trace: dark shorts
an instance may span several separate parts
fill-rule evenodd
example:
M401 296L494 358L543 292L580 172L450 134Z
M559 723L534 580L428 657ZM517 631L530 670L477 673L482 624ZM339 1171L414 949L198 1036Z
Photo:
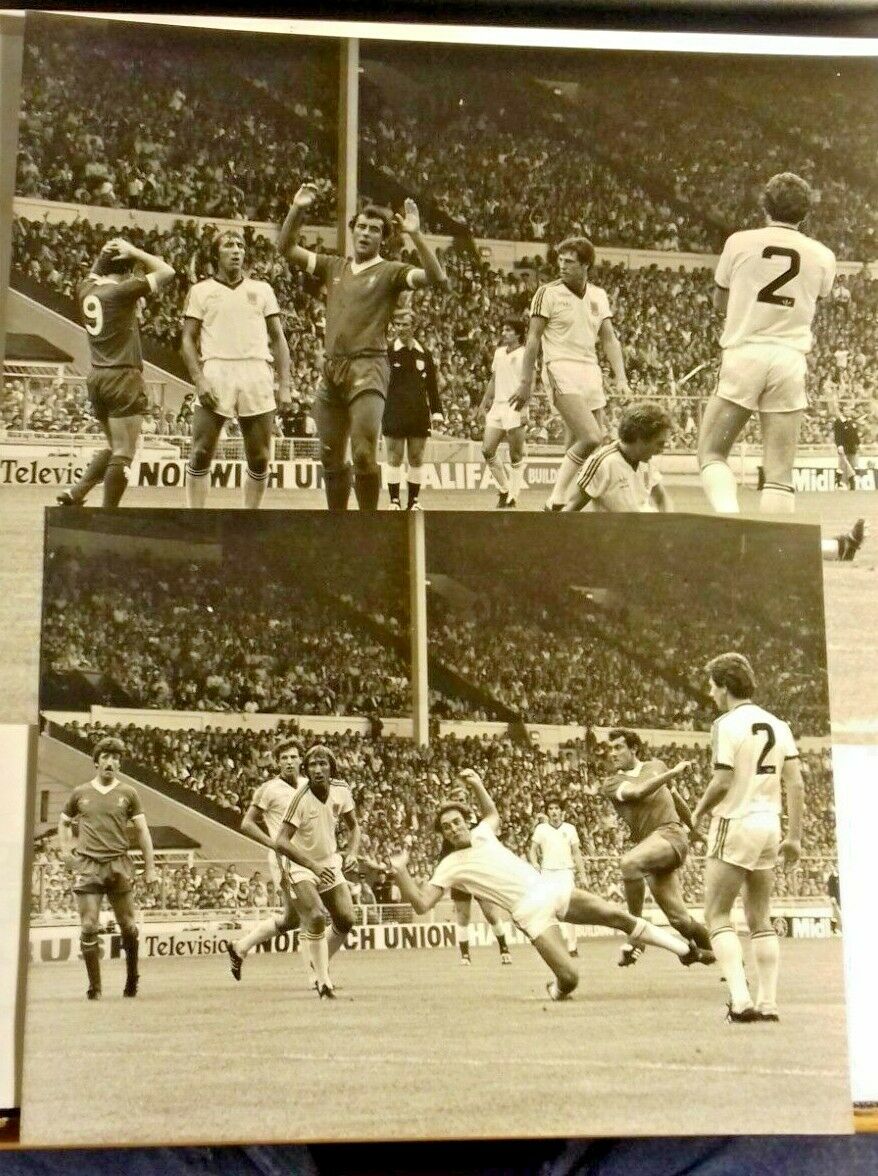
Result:
M96 418L104 424L111 417L145 416L149 408L142 372L138 368L113 368L93 369L87 380L87 388L91 406Z
M452 886L449 891L450 898L456 902L467 901L471 900L472 897L470 893L464 890Z
M350 357L329 357L324 361L323 378L317 397L331 406L350 405L359 395L369 392L378 394L386 399L390 373L390 364L386 354L376 354Z
M688 854L689 846L688 835L682 825L668 825L660 828L654 832L670 843L676 854L676 861L672 869L679 869L685 861Z
M77 894L100 894L112 897L126 894L132 892L134 879L134 866L127 854L104 862L78 854L72 890Z
M427 438L431 431L430 411L419 389L415 396L392 390L386 401L382 424L383 436L397 439L418 438Z

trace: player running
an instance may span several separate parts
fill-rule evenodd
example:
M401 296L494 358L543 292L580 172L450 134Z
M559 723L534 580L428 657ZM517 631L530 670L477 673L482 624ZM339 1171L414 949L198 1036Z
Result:
M302 758L298 743L294 740L286 740L277 746L274 754L279 773L258 786L241 821L241 831L270 850L268 868L282 902L282 912L262 921L251 931L227 947L232 975L236 981L240 980L244 959L252 949L299 925L299 917L283 865L275 849L275 843L284 819L298 788L307 783L300 775Z
M585 458L601 444L606 431L603 410L606 404L601 371L597 358L597 345L599 341L612 370L616 387L621 396L628 392L623 353L612 323L612 312L604 289L588 283L588 273L596 258L593 244L586 237L572 237L561 242L557 249L559 279L539 287L531 303L529 329L522 362L520 386L509 402L514 409L522 410L531 397L538 354L542 348L542 378L553 406L565 423L567 449L545 509L561 511L564 507L572 482L582 468Z
M355 921L352 897L342 869L357 858L360 834L350 787L336 779L337 766L334 754L320 743L309 748L301 764L308 781L298 789L289 805L274 843L276 852L289 860L284 866L288 886L292 888L302 927L301 938L307 942L320 998L335 998L335 993L329 973L329 961L342 946ZM343 854L339 850L335 832L339 825L347 832L347 838Z
M76 297L89 345L91 369L86 384L92 410L103 430L108 446L93 455L81 479L56 499L61 506L82 506L92 488L103 482L103 507L118 507L128 485L129 469L138 445L143 417L149 408L143 377L143 359L137 316L138 300L162 290L175 276L175 270L161 258L142 251L122 238L114 238L103 247L88 276L78 285ZM136 267L145 271L136 275Z
M499 509L514 508L523 485L526 435L526 412L512 407L510 401L519 388L524 354L523 339L524 331L521 322L510 318L503 321L501 343L496 349L493 357L490 380L478 409L479 414L485 414L485 426L482 444L483 457L498 487L499 496L497 505ZM505 438L508 445L510 462L509 473L497 455L498 447Z
M559 922L611 926L626 933L631 941L650 943L676 954L684 965L713 962L714 955L680 939L675 933L660 929L583 889L573 889L570 879L542 877L529 863L501 844L496 836L501 822L495 805L477 772L465 768L457 777L473 794L480 817L479 824L470 829L466 804L454 799L441 805L436 820L436 829L451 845L453 850L439 861L429 882L421 887L407 870L408 854L405 850L389 859L403 897L420 915L435 907L450 886L459 886L478 898L485 897L509 913L514 923L527 935L556 978L546 986L551 1000L566 1000L578 985L578 975L560 932Z
M102 898L106 895L117 921L126 958L126 981L122 995L133 998L137 995L139 981L137 912L133 898L134 865L129 855L128 824L132 823L144 863L144 881L149 885L156 881L153 845L147 821L135 788L117 778L126 746L120 739L109 737L97 741L92 755L98 771L92 780L73 789L59 816L58 832L61 852L73 876L73 885L81 926L80 945L88 979L87 999L98 1000L102 994L99 935Z
M673 509L672 502L653 459L664 450L671 430L671 421L667 414L655 405L647 403L633 406L624 413L619 426L618 439L598 447L586 460L562 509L568 512L579 511L585 508L598 512L667 512Z
M553 796L546 799L546 819L539 822L534 829L528 851L528 860L544 876L566 880L572 888L577 881L582 888L586 887L586 875L579 835L574 825L564 820L564 812L559 798ZM570 924L562 924L562 934L571 957L576 958L578 954L576 928Z
M631 729L615 728L608 733L608 743L616 772L602 783L601 792L627 826L634 845L622 856L621 869L627 907L633 916L641 916L647 886L669 923L686 939L707 950L711 947L708 929L690 916L684 901L679 872L688 855L688 839L693 820L685 799L669 784L692 766L683 760L669 771L660 759L641 759L644 746L638 734ZM643 952L643 945L627 943L622 946L619 963L623 967L633 965Z
M726 241L715 275L714 306L726 315L720 343L723 350L718 387L706 405L699 434L698 455L704 491L715 513L739 513L737 482L728 462L731 448L753 412L759 412L762 431L764 482L760 495L760 512L772 514L792 513L796 509L792 477L801 421L806 407L806 354L812 349L812 325L818 299L830 295L837 267L832 251L798 230L814 201L810 185L799 176L788 172L772 176L761 195L766 226L734 233Z
M711 698L722 713L712 727L713 775L692 816L695 828L704 816L711 814L705 875L705 915L714 952L722 968L729 991L728 1022L778 1021L777 996L780 945L771 920L770 903L778 858L789 868L800 859L804 800L802 776L796 746L788 725L751 701L757 683L750 663L741 653L725 653L707 663ZM745 976L742 946L732 923L732 907L742 889L745 916L749 930L758 987L755 1005ZM787 835L781 836L782 795L785 791L787 804Z
M213 244L216 275L195 283L190 289L185 306L181 351L198 396L192 420L192 445L186 472L186 502L192 509L206 506L212 461L224 426L235 417L240 425L247 466L244 487L244 507L254 509L261 506L268 480L271 441L276 407L274 377L278 380L277 405L284 407L291 403L289 348L282 327L278 302L270 284L245 275L246 246L242 231L233 227L219 232Z
M350 440L354 490L360 510L377 510L380 492L378 445L388 386L390 368L387 351L387 328L400 296L408 291L446 283L443 268L421 233L419 212L414 200L406 199L403 213L392 218L385 209L368 204L349 221L354 251L353 259L316 253L297 245L298 232L318 192L314 184L304 183L298 190L277 239L277 250L294 265L324 280L326 290L325 360L322 385L315 401L315 416L320 442L327 507L331 510L347 510L351 486L351 468L346 459ZM420 268L381 257L379 248L391 235L394 225L409 235L422 264Z
M439 393L436 365L430 353L416 340L413 329L413 312L407 307L395 311L393 322L397 333L390 350L390 376L382 424L387 460L386 473L391 509L402 509L400 495L403 462L407 457L407 510L420 510L419 496L424 455L431 426L440 424L444 418Z

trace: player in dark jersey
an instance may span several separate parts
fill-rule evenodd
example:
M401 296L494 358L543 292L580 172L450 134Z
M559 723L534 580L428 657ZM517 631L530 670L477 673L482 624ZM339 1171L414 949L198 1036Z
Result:
M420 215L414 200L406 199L403 214L393 217L379 206L367 205L350 220L354 252L353 259L314 253L296 244L299 230L318 192L314 184L304 183L296 193L277 240L277 250L294 265L322 278L326 288L326 320L323 382L313 407L320 443L327 504L330 510L347 510L351 484L351 469L346 460L350 441L354 489L360 510L377 510L380 491L378 445L389 379L386 331L399 298L405 292L446 282L444 270L420 231ZM395 225L409 235L423 267L419 268L380 257L380 249Z
M106 435L107 447L94 455L82 477L70 490L59 496L58 503L67 506L82 506L91 489L103 482L103 507L117 507L128 485L128 471L139 440L142 418L149 407L144 387L142 353L136 311L138 301L168 284L176 274L173 268L160 258L149 254L120 238L114 238L103 247L89 274L78 287L76 297L89 342L91 365L87 386L91 406ZM135 275L135 267L144 272Z
M435 363L429 352L414 338L412 311L406 307L395 311L394 322L397 334L390 351L390 377L382 424L387 456L387 480L392 509L401 509L400 492L403 460L407 457L407 510L420 509L419 498L423 458L432 425L440 423L443 418Z
M117 778L126 746L117 738L104 738L97 742L93 754L98 773L92 780L73 789L60 815L58 829L61 850L73 875L73 886L81 923L81 950L89 981L88 999L95 1000L101 997L99 919L103 896L107 896L119 926L126 958L126 980L123 996L135 997L138 989L138 942L137 913L132 896L134 869L129 853L128 824L132 823L144 861L144 879L148 885L155 881L153 845L148 825L136 789Z
M686 802L668 783L690 768L689 761L684 761L669 770L661 760L640 760L644 745L635 731L618 728L609 731L608 740L616 773L601 784L601 791L628 827L634 845L621 859L623 883L628 910L638 918L642 913L647 883L656 902L672 926L687 940L706 950L710 950L710 938L706 927L691 917L686 907L678 874L687 857L689 831L692 827L692 817ZM633 965L644 950L642 945L625 943L622 948L619 966Z
M835 397L833 404L833 440L837 455L838 465L836 476L837 484L844 485L850 490L856 489L856 463L860 445L860 436L857 423L853 416L845 413L839 399Z

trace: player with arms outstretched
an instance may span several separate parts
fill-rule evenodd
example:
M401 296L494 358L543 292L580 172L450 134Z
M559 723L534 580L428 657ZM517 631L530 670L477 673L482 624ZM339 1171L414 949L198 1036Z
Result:
M407 870L408 854L402 851L389 859L403 897L420 915L434 908L451 886L462 888L477 898L485 897L503 909L529 938L556 978L547 985L551 1000L565 1000L578 985L578 974L560 932L560 922L609 926L624 932L634 942L641 941L662 947L676 955L684 965L713 962L713 955L685 942L674 933L653 926L583 889L574 889L569 878L541 876L532 865L499 842L500 814L477 772L466 768L457 778L470 789L481 819L473 829L469 826L467 805L454 799L439 806L435 828L453 849L439 861L429 882L421 887Z
M143 359L137 316L138 300L158 292L174 278L175 270L161 258L147 253L121 238L114 238L103 247L88 276L77 286L76 299L88 339L91 365L87 388L92 409L105 434L107 447L94 454L80 481L57 498L61 506L82 506L92 488L103 482L103 507L118 507L128 484L129 468L137 448L143 417L149 408L143 377ZM135 267L144 271L135 275Z
M586 875L579 835L574 825L564 819L564 811L559 797L551 796L546 799L546 819L538 822L533 831L528 851L528 861L545 876L565 877L572 886L578 884L585 889ZM571 956L575 958L578 954L576 929L573 925L564 923L562 927L562 933Z
M836 272L835 256L828 248L799 231L814 199L809 183L791 172L772 176L761 195L766 226L733 233L726 242L715 273L714 306L726 316L721 338L722 360L717 390L705 407L698 442L698 456L704 490L715 513L739 512L737 482L728 462L731 449L753 412L759 412L762 432L764 481L760 496L760 511L771 514L792 513L796 507L792 477L801 421L808 402L806 392L806 356L813 344L812 326L818 299L830 295Z
M323 383L313 406L321 448L327 506L331 510L347 510L351 486L351 468L346 461L350 441L354 488L359 510L377 510L380 492L378 446L390 374L386 332L400 296L408 291L445 283L445 272L421 232L419 211L414 201L406 198L403 214L392 219L385 209L371 204L363 208L350 221L354 252L353 259L315 253L297 244L297 235L318 192L314 184L304 183L298 190L277 239L277 251L294 265L323 280L326 288L326 321ZM383 258L379 249L391 235L394 225L409 236L421 262L421 268Z
M236 418L240 426L247 466L244 487L244 507L259 508L268 482L271 440L277 404L284 407L291 403L290 357L275 293L268 283L245 275L246 244L243 234L237 227L220 231L213 244L216 274L191 286L185 306L181 351L196 390L197 403L192 420L192 446L186 472L186 502L191 509L205 507L212 463L221 432L229 420ZM274 388L274 374L278 382L277 403Z
M128 824L133 825L144 863L144 881L149 885L156 881L153 845L148 825L136 789L117 778L126 747L120 739L109 737L98 741L92 754L98 771L92 780L74 788L62 809L58 827L60 847L66 863L73 875L73 887L81 924L81 950L89 984L87 996L90 1001L100 999L102 992L99 936L102 899L107 896L119 927L126 960L126 979L123 996L134 998L137 994L139 981L137 912L133 898L134 865L129 855Z
M685 760L669 770L661 760L642 758L644 746L638 734L631 729L617 728L610 731L607 738L616 772L601 783L600 790L627 827L634 844L620 860L627 908L636 917L642 913L647 884L657 904L673 927L686 939L710 951L710 938L707 928L689 915L683 896L679 873L687 857L689 832L692 826L692 816L684 799L671 783L692 766ZM643 952L642 945L625 943L621 950L619 966L631 966Z
M601 444L606 432L603 410L606 404L601 370L597 358L597 343L601 345L611 367L617 390L624 395L628 389L622 349L614 330L610 305L605 290L588 282L588 274L595 261L595 248L589 239L576 237L563 240L557 248L559 279L539 287L531 303L529 329L521 365L521 378L518 390L510 400L510 406L521 411L531 397L538 356L542 350L542 377L552 404L564 421L566 432L566 453L545 509L561 511L565 505L572 482L582 468L585 458Z
M742 654L726 652L707 663L710 695L721 713L712 728L713 775L692 816L695 827L709 813L711 817L705 874L705 915L714 952L722 968L730 993L727 1018L730 1022L778 1021L777 992L780 948L769 910L776 864L780 858L788 868L800 859L804 801L803 782L797 749L789 725L751 701L757 684L750 663ZM758 985L755 1005L745 976L742 946L732 923L732 907L742 890ZM788 830L782 838L781 826L782 798L786 793Z
M275 849L275 842L296 792L305 782L300 775L302 757L298 743L294 740L286 740L277 745L274 754L279 773L258 786L241 821L241 831L269 849L269 870L282 903L282 912L262 921L250 932L227 946L232 975L236 981L240 980L244 958L255 947L274 938L297 925L299 918L293 894L288 882L286 873Z
M510 402L520 386L522 361L524 357L523 337L524 333L521 322L514 319L507 319L503 322L500 346L496 348L492 362L490 379L478 411L486 416L482 446L483 457L497 484L499 496L497 505L499 509L514 508L523 485L526 435L526 415L523 410L512 407ZM510 463L509 474L497 454L498 447L504 439L508 442Z
M329 973L329 961L342 946L355 921L352 897L342 871L345 864L356 860L361 835L349 786L337 779L337 766L334 754L322 744L316 744L309 749L301 763L308 782L298 788L285 814L275 842L276 852L288 860L285 866L287 881L293 891L302 926L302 940L307 941L320 999L335 997ZM339 825L347 834L343 855L339 850L336 831Z

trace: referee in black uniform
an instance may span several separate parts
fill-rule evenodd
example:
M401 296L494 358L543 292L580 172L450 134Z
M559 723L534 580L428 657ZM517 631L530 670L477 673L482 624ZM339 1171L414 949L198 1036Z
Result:
M851 417L845 416L840 406L836 403L836 410L833 422L833 436L838 458L837 476L840 482L846 485L851 490L856 489L855 466L860 444L860 436L856 421Z
M393 320L397 336L389 349L390 377L382 424L387 460L387 478L391 510L402 509L400 498L403 459L407 459L407 510L421 510L418 499L421 483L421 470L426 444L432 425L443 421L435 364L431 356L414 337L412 310L400 307Z

